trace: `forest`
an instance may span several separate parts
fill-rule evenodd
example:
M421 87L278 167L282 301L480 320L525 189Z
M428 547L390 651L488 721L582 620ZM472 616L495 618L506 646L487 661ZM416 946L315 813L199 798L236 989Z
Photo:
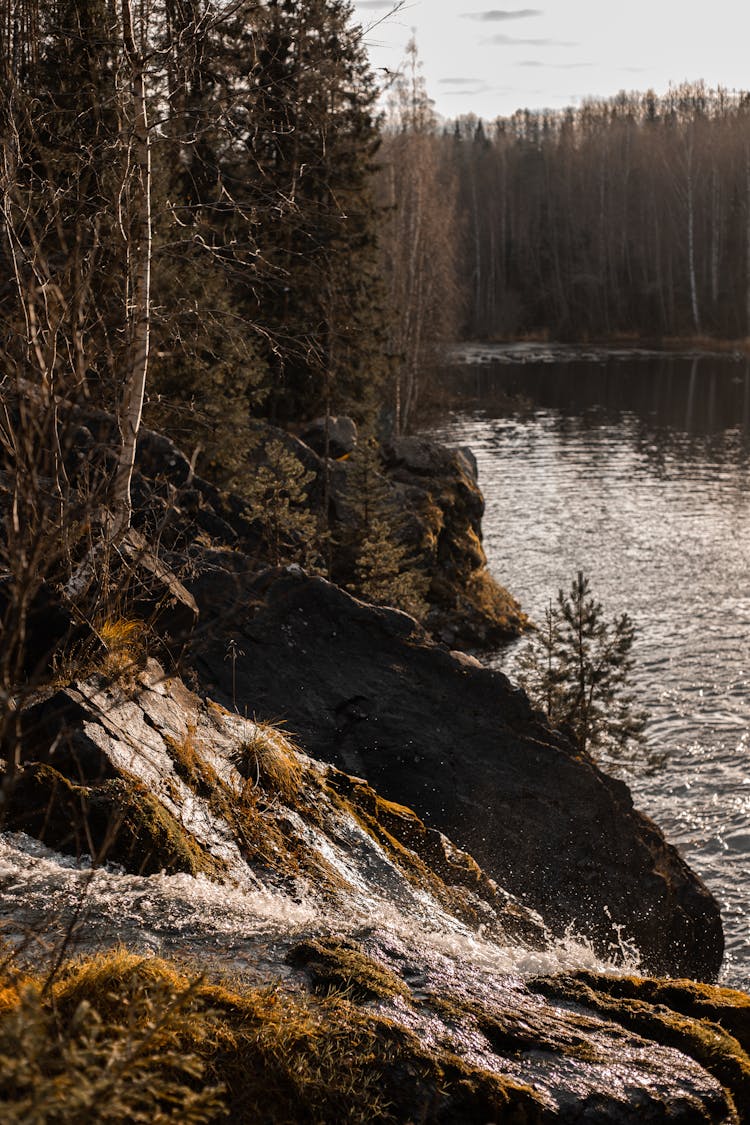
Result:
M743 338L750 330L750 96L693 84L656 94L626 94L557 113L525 111L487 125L470 115L448 123L435 115L413 39L398 73L375 79L348 0L234 0L161 0L145 7L130 0L23 0L3 3L0 24L0 272L1 378L17 396L24 423L3 426L3 456L9 474L53 479L60 512L82 494L66 475L60 404L99 409L118 421L117 449L87 463L90 519L76 522L112 541L131 527L135 452L142 423L170 436L214 486L236 490L259 527L270 563L300 562L360 593L420 612L425 582L381 479L383 441L418 429L434 372L449 346L461 339L514 338L528 334L565 339ZM332 418L352 416L362 435L346 484L347 532L331 518L335 488L330 464L319 488L287 440L323 418L320 454L348 457L352 449L332 448ZM92 544L70 544L67 524L63 587L78 573ZM38 498L30 500L25 527L38 524Z
M740 340L750 334L750 95L696 84L671 87L665 94L624 92L608 100L593 100L563 112L520 112L487 126L471 116L460 119L439 141L445 162L455 167L458 207L464 223L459 290L464 301L463 331L470 338L507 337L535 331L570 340L624 336L656 339L702 335Z
M568 339L691 336L745 337L750 316L750 97L698 84L593 102L562 112L525 111L486 124L471 115L446 123L435 116L412 40L399 73L383 92L369 69L362 37L346 0L153 4L147 12L106 0L28 0L2 6L2 283L3 370L122 411L122 386L134 388L133 417L142 401L147 418L199 453L199 466L220 483L235 483L251 437L249 417L293 428L316 416L347 413L384 433L410 431L432 371L447 345L460 338L505 338L534 333Z
M614 1119L737 1121L748 1102L747 996L712 987L725 952L719 902L594 756L604 742L638 741L644 717L627 687L635 629L626 613L607 623L582 571L547 614L539 652L524 665L530 696L479 658L534 627L490 571L482 542L481 466L469 446L442 445L424 431L434 375L451 345L475 338L745 336L750 315L750 99L697 87L484 123L471 116L447 123L435 114L413 40L398 74L373 73L349 0L0 0L0 1077L0 1117L7 1122L238 1122L574 1121L602 1112Z

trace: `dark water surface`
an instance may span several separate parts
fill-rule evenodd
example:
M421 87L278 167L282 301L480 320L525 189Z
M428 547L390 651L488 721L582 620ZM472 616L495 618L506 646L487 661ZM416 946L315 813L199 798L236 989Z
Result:
M455 409L436 435L450 444L469 445L475 453L486 501L485 546L493 573L516 594L530 615L540 617L548 600L582 568L609 616L626 610L638 624L636 687L650 715L646 745L633 761L606 764L629 782L637 805L655 819L707 883L722 904L727 942L726 982L750 988L750 490L750 362L740 357L675 357L626 353L579 353L567 349L469 349L443 377ZM511 674L517 646L498 660Z

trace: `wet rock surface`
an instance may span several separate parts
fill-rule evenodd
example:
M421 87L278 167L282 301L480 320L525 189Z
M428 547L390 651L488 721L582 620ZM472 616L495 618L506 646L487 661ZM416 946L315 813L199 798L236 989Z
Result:
M395 611L367 606L320 579L289 573L251 581L236 557L234 574L223 571L211 556L190 585L204 619L223 625L197 639L191 656L201 684L218 698L266 718L281 717L309 753L365 778L385 797L406 803L430 826L446 833L474 856L489 874L543 916L561 934L570 926L591 938L599 951L609 955L632 942L650 970L710 979L718 972L723 951L718 904L650 820L634 810L627 786L607 776L533 716L526 697L501 674L435 645L412 619ZM230 663L226 660L228 640L234 640L243 654Z
M395 900L428 893L432 905L471 926L484 926L490 934L542 948L548 938L542 922L491 881L472 859L406 807L384 800L363 780L308 759L274 728L251 721L189 691L179 679L168 677L154 660L120 685L96 676L62 690L25 713L23 761L5 799L5 828L30 835L64 855L116 863L132 874L175 873L237 879L288 888L307 885L317 895L352 898L386 884Z
M737 1122L747 1119L750 1082L748 996L694 982L613 976L591 958L588 972L570 971L587 954L583 948L556 944L538 919L492 882L476 862L406 807L389 802L365 781L309 758L280 733L197 696L152 661L119 686L94 677L61 690L29 711L25 734L27 753L11 808L16 831L0 837L0 891L7 937L33 930L43 942L68 931L82 953L125 940L133 952L195 958L212 974L241 969L227 991L205 991L211 1010L250 1011L266 1042L278 1019L312 1029L297 1042L295 1072L310 1066L319 1043L329 1044L339 1071L345 1043L349 1099L365 1097L367 1073L377 1072L379 1099L370 1121L477 1122ZM166 817L171 831L125 832L127 847L116 843L135 794L149 797L141 812ZM106 793L117 861L92 869L83 849L105 853L98 816ZM274 1091L270 1058L258 1053L255 1039L245 1044L241 1070ZM428 644L403 615L390 614L384 628L417 648ZM234 1121L252 1120L231 1081L228 1094L238 1098ZM355 1102L337 1102L336 1120L349 1120ZM68 930L85 901L85 926ZM304 1086L295 1096L304 1120L307 1112ZM174 971L148 960L150 975ZM461 675L477 669L459 660Z

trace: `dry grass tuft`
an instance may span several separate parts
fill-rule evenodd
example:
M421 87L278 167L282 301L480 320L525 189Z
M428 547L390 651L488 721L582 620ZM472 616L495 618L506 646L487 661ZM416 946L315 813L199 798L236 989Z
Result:
M303 770L289 743L276 728L268 724L255 724L255 733L252 739L242 744L235 759L235 763L240 774L255 787L260 789L268 796L276 796L285 804L293 806L297 803L303 779Z
M128 681L145 666L147 657L146 636L147 630L144 622L117 616L106 618L95 626L95 632L105 650L100 669L105 678L114 682Z

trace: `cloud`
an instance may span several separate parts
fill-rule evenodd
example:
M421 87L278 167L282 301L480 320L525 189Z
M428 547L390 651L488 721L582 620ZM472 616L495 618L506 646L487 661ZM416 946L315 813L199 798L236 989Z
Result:
M577 46L578 44L574 42L556 40L552 39L523 39L517 38L503 34L496 34L482 41L482 45L517 46L523 46L546 47L551 46L564 47L568 48Z
M477 78L463 77L449 77L438 80L440 85L469 86L474 86L482 84L482 80Z
M473 97L490 92L497 93L498 91L488 84L482 83L470 89L466 89L448 90L444 92L444 97Z
M357 7L363 9L370 9L372 10L390 8L392 7L392 0L358 0Z
M524 60L517 63L516 66L527 68L541 68L559 70L572 70L592 67L593 63L588 62L562 63L549 63L536 60Z
M462 18L486 22L497 22L539 16L543 14L542 10L534 9L500 10L495 9L463 14Z

